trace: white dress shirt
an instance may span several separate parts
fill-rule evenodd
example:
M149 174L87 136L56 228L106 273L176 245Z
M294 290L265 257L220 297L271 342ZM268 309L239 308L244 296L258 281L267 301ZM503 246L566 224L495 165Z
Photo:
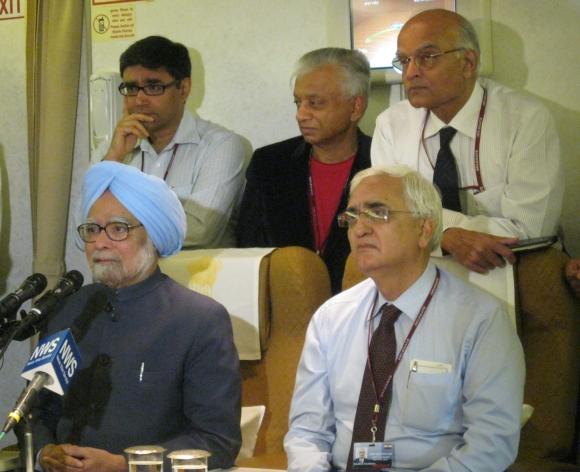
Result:
M187 232L183 248L215 248L236 246L234 233L238 208L245 179L245 152L243 143L240 137L220 126L192 116L190 112L185 111L180 124L173 138L158 155L148 140L141 140L131 155L126 158L125 163L135 166L148 174L163 178L169 167L166 182L175 191L183 205L187 219ZM101 162L111 143L106 142L98 148L93 157L93 162ZM178 145L175 157L170 166L173 150Z
M423 108L414 108L407 99L382 112L377 119L371 150L372 165L404 164L418 171L431 181L439 146L439 130L448 125L458 130L450 145L457 162L461 188L477 184L474 155L474 145L484 86L487 91L487 104L481 130L480 154L481 176L485 190L477 193L473 190L460 190L463 213L443 209L444 228L457 227L502 236L514 236L525 238L556 234L560 217L564 188L558 135L553 119L545 107L536 99L486 79L480 79L467 102L447 125ZM422 131L424 126L425 146L422 145Z
M506 313L495 299L442 270L440 283L410 343L394 376L393 392L384 439L394 444L393 468L397 470L498 472L506 469L515 459L518 448L525 370L522 347ZM298 370L290 414L290 427L284 441L289 463L288 471L311 472L345 468L351 442L354 419L367 357L369 320L377 291L373 280L367 279L354 287L337 295L322 305L311 320ZM436 268L430 264L419 279L393 302L403 313L395 325L398 352L435 280ZM442 363L449 372L425 373L423 369L411 373L413 361ZM379 309L384 300L380 296L374 308ZM373 319L374 329L379 323L379 316Z

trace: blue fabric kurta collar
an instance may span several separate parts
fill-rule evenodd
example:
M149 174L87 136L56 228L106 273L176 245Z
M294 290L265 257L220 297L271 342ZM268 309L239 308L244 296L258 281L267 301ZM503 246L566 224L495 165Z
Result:
M156 289L163 281L166 277L161 271L158 266L153 273L146 279L133 285L121 288L116 290L116 301L120 301L122 302L141 298L142 297Z

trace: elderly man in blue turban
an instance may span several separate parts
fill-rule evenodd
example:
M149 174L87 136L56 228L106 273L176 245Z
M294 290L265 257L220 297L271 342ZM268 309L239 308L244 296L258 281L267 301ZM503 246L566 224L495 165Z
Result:
M45 471L126 471L128 467L122 451L127 447L148 444L160 445L169 451L181 449L204 449L211 453L209 468L228 468L233 464L241 443L239 422L241 389L238 357L233 341L231 322L225 309L215 301L181 286L160 271L157 259L179 252L185 235L185 215L178 198L161 179L147 175L133 167L111 162L103 162L90 168L84 179L82 212L84 221L78 228L95 282L69 297L48 325L46 332L51 333L70 327L82 353L83 368L76 375L67 394L62 398L48 391L43 392L32 421L38 466Z

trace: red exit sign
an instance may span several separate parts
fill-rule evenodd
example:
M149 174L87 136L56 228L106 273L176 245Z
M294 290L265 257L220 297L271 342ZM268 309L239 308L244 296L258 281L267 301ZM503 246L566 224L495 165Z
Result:
M0 20L16 19L23 18L23 10L20 2L25 0L0 0Z

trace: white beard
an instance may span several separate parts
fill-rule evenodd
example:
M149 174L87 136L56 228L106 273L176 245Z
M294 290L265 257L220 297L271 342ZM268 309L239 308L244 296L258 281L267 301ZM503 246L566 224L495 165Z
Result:
M130 285L143 279L146 274L157 264L157 251L149 239L146 244L139 252L133 261L131 261L130 266L124 266L121 261L114 253L112 254L107 251L95 251L92 255L93 262L90 264L93 278L93 282L98 282L113 288L118 288ZM107 259L108 263L103 263L95 262L96 259Z

